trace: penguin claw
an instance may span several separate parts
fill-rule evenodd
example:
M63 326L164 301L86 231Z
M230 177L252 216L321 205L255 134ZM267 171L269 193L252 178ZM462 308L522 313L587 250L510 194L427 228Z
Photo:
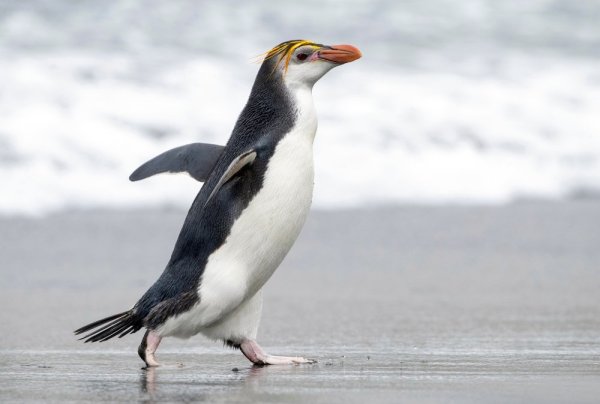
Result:
M146 353L145 358L142 358L144 361L146 365L146 368L150 368L162 366L160 364L155 358L154 354Z
M309 358L299 357L295 357L297 358L293 358L293 363L298 364L313 364L317 363L317 360Z
M260 359L261 364L266 365L277 365L292 364L296 365L305 364L313 364L318 362L313 359L309 359L301 357L290 357L280 356L266 355L265 357Z

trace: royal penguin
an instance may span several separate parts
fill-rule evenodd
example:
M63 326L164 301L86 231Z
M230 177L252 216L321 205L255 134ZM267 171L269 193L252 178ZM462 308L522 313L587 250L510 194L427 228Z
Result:
M238 349L255 365L265 365L311 363L315 360L292 356L276 356L266 353L256 341L262 308L262 288L280 264L296 240L304 224L311 205L314 179L313 144L317 128L317 117L313 103L312 88L316 82L334 67L359 59L362 53L352 45L327 46L306 40L293 40L279 44L265 54L248 99L225 146L202 143L195 143L170 150L150 160L135 170L129 179L136 181L163 172L187 172L194 178L204 183L192 204L163 273L130 310L98 320L75 331L86 342L101 342L147 329L137 352L148 367L158 366L155 353L162 339L169 336L185 338L200 334Z

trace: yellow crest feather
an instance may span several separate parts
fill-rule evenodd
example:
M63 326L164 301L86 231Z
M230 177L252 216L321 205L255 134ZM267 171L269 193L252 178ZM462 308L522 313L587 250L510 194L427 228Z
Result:
M267 52L266 52L258 57L264 56L264 61L275 57L279 57L278 58L275 64L275 68L283 62L284 64L284 71L286 73L293 54L296 49L302 46L306 46L319 47L319 45L311 41L307 40L290 40L282 43L276 46Z

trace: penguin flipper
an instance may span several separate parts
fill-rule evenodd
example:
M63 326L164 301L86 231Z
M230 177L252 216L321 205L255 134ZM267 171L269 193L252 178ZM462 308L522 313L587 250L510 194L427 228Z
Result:
M204 143L193 143L169 150L155 157L138 167L129 177L130 181L136 181L147 178L154 175L167 172L172 173L186 172L192 177L198 181L205 182L225 147L219 145Z
M230 164L227 169L223 174L207 199L204 206L206 206L213 196L218 192L221 187L243 168L247 165L253 163L257 155L256 150L249 150L236 157Z

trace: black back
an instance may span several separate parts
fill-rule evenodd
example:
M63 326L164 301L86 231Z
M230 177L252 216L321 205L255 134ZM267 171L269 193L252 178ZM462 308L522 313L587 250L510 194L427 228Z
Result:
M188 213L167 266L160 277L136 304L134 310L137 318L144 319L155 306L161 302L198 288L209 256L224 243L234 222L261 188L268 163L278 143L294 126L297 114L292 100L284 84L281 71L275 68L276 58L271 58L264 61L259 70L248 101L238 119L227 144L208 179L198 193ZM258 153L255 161L241 170L216 193L205 206L206 200L232 161L241 154L252 149Z

